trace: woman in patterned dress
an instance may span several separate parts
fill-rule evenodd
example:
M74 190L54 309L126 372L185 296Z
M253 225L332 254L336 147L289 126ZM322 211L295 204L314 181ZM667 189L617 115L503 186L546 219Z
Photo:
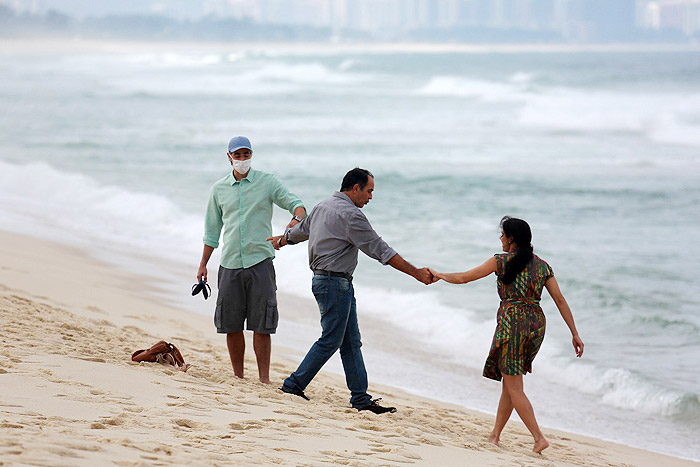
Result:
M538 425L530 402L523 390L523 375L532 371L531 364L543 340L545 331L545 317L539 305L542 289L546 288L571 332L573 347L578 358L582 356L584 345L577 332L572 313L560 290L551 268L546 262L533 254L531 230L526 221L505 216L500 223L502 249L505 253L495 255L480 266L461 273L441 273L430 269L436 281L441 279L453 284L464 284L496 273L498 291L501 301L497 316L497 325L490 351L482 374L487 378L502 381L502 391L494 427L487 440L498 445L501 433L514 408L534 438L533 452L540 453L549 446Z

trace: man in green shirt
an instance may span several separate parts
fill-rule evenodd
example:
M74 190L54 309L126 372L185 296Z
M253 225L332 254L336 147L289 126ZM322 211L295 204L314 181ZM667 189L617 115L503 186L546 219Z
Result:
M214 249L218 247L222 228L224 228L221 261L218 274L218 293L214 321L218 333L227 334L227 345L235 376L244 378L244 361L245 341L243 333L245 321L247 330L253 330L253 345L256 356L260 381L269 384L269 372L271 348L271 334L275 333L278 320L275 275L273 263L274 248L266 239L272 235L271 217L273 203L293 214L288 229L300 222L306 215L305 207L299 198L288 190L275 175L251 169L252 147L247 137L237 136L230 140L228 148L228 158L233 168L232 172L214 184L211 190L205 218L204 250L197 275L198 281L207 280L207 264Z

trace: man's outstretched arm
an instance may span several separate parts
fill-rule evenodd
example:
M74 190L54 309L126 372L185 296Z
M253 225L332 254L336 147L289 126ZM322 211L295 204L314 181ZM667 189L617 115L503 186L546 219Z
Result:
M290 228L287 228L284 234L267 238L266 241L269 241L276 250L279 250L282 246L296 244L308 240L309 236L309 217L306 217L299 223Z
M427 285L433 283L433 277L427 268L417 268L405 260L398 253L389 260L387 264L398 270L407 274L413 277L417 280Z

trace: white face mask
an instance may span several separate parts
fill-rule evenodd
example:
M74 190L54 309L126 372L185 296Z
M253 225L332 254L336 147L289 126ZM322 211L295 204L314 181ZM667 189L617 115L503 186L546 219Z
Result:
M243 160L237 160L233 159L232 162L233 169L234 169L240 174L245 174L250 170L251 166L251 159Z

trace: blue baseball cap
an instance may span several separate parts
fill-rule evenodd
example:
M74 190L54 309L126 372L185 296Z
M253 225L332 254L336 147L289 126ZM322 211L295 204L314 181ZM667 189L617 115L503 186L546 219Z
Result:
M246 148L252 151L251 143L248 138L243 136L235 136L229 141L228 146L228 153L232 153L242 148Z

